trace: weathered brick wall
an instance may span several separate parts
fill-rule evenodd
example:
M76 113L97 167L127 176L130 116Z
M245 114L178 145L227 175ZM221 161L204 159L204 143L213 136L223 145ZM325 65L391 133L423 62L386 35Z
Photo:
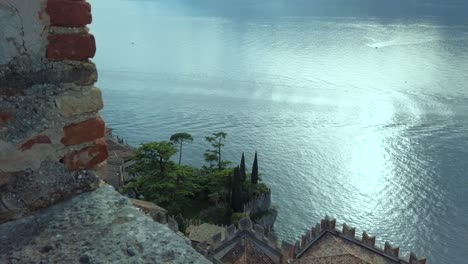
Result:
M44 208L82 192L96 189L100 180L94 171L103 171L107 157L107 148L104 141L105 125L98 112L103 106L100 90L93 86L97 79L96 67L89 59L93 57L96 51L94 37L88 31L86 25L92 21L90 4L83 0L0 0L0 223L21 217L39 209Z

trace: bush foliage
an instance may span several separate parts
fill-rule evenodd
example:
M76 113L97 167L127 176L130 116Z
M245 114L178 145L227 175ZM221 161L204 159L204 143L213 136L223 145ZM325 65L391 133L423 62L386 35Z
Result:
M254 184L250 179L250 174L241 173L237 167L237 174L234 178L234 169L226 167L230 162L221 159L221 151L227 134L219 132L205 139L212 144L214 149L209 150L204 154L208 165L201 168L177 164L170 159L182 148L180 142L154 142L143 144L139 147L134 158L135 164L130 171L136 177L127 184L122 191L127 192L131 191L137 194L138 198L153 202L167 209L170 215L176 215L178 219L196 219L211 223L226 225L236 222L246 215L242 213L242 205L257 196L269 191L268 187L263 183ZM189 134L185 138L192 138ZM178 161L182 159L180 154Z

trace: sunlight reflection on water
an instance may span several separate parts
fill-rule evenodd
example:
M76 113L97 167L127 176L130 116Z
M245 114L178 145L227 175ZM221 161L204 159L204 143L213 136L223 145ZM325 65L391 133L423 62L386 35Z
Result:
M197 141L187 147L185 161L194 165L202 165L202 151L207 147L202 138L208 133L221 130L227 132L226 157L237 162L242 151L246 152L247 163L252 161L254 151L259 151L260 168L264 179L273 189L273 199L280 209L276 230L282 238L291 241L327 214L358 228L357 234L365 230L378 237L378 244L385 240L400 245L403 253L410 249L427 256L432 263L462 263L468 256L464 246L468 236L467 172L468 140L468 79L464 71L468 57L468 28L464 26L449 26L434 24L430 21L407 21L383 24L373 19L345 18L286 17L249 19L241 18L192 16L190 6L170 7L183 13L176 16L164 14L168 1L117 1L112 7L127 18L120 21L107 12L105 1L93 3L95 17L92 29L97 38L99 50L95 60L99 70L99 85L103 91L106 105L103 114L108 124L132 144L155 140L167 140L172 133L183 131L192 133Z

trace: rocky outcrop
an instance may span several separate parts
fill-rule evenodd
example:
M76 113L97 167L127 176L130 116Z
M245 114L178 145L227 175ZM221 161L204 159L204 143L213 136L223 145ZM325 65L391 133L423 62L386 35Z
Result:
M187 244L185 240L177 235L166 226L155 222L148 216L133 206L128 199L120 195L110 185L105 185L92 192L82 194L60 204L51 207L41 213L4 224L0 226L0 263L182 263L211 263Z

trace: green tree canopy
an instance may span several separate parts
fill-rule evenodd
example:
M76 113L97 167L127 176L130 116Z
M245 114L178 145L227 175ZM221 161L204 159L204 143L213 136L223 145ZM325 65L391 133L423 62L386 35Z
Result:
M165 174L167 165L171 157L177 153L177 151L172 143L165 141L161 142L154 142L143 144L138 149L134 158L136 161L135 170L139 171L146 170L158 172Z
M174 166L174 168L167 172L164 176L157 178L153 177L151 171L141 171L140 176L125 186L125 190L135 190L139 195L143 195L144 199L155 203L169 210L171 214L185 213L186 208L190 208L193 201L193 197L203 189L197 182L195 177L192 177L195 173L193 168L186 166Z

